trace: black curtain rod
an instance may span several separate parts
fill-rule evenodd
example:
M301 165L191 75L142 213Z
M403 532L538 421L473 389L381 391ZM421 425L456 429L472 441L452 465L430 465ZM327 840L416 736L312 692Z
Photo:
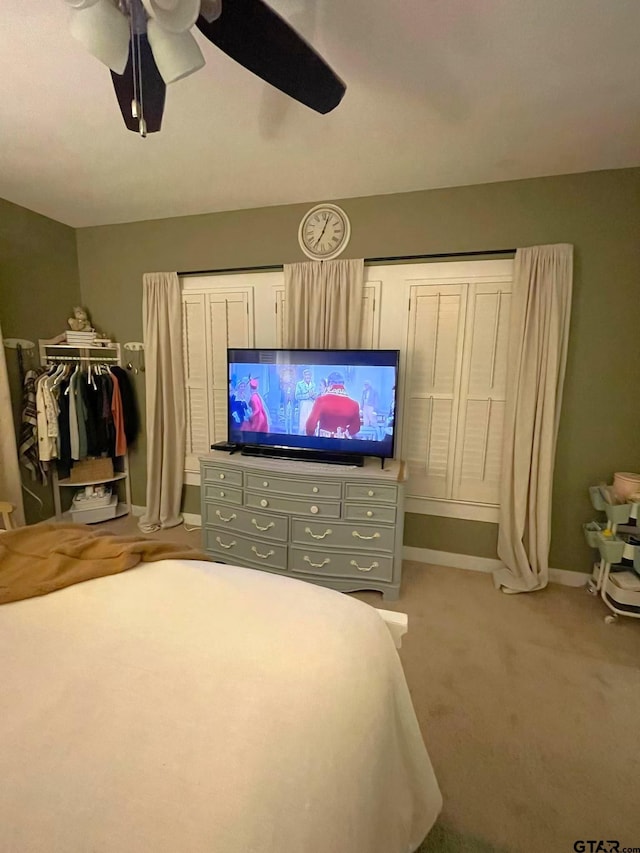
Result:
M493 255L515 255L516 249L492 249L487 250L460 252L437 253L414 255L378 257L364 258L366 264L406 261L414 261L455 258L460 258ZM182 277L191 276L245 272L278 271L284 269L282 264L245 267L240 267L198 270L178 271L177 275Z

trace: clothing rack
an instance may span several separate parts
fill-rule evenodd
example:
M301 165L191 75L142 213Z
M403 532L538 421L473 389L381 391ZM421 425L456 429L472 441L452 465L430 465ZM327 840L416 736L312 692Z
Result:
M46 363L59 362L67 363L70 362L98 363L112 363L119 364L120 359L115 357L107 357L101 356L97 357L77 356L64 355L56 356L47 355L46 358Z
M121 344L113 343L106 345L100 345L96 344L87 346L70 345L62 342L61 337L47 340L42 339L38 341L40 361L42 366L56 362L78 362L87 364L96 363L111 363L122 366L121 353Z
M95 364L113 364L123 368L121 344L115 343L101 345L77 346L64 343L62 336L52 339L38 341L40 363L44 367L57 363L79 363L81 367ZM52 465L52 479L55 513L57 520L71 520L70 514L62 512L61 488L70 487L76 490L85 486L111 483L116 489L118 481L124 480L125 500L117 503L114 518L129 514L132 510L132 503L128 456L128 452L123 456L117 457L120 461L112 476L73 483L70 479L59 480L56 464Z

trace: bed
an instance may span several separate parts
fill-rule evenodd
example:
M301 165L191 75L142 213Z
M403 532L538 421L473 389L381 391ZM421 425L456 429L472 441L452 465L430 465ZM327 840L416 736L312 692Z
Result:
M3 850L30 853L310 853L410 853L418 847L438 816L442 801L390 632L376 609L335 591L287 578L215 563L175 559L142 564L126 572L79 583L44 596L0 605L0 644L3 662L0 695L0 820Z

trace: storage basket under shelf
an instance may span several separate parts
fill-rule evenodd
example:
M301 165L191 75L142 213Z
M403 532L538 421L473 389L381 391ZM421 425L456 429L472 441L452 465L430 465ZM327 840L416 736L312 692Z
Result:
M103 507L92 507L77 509L72 506L70 513L73 522L83 524L91 524L112 519L116 517L118 501L117 495L112 495L109 504Z
M109 457L98 457L81 460L74 463L70 473L69 480L72 483L85 483L94 480L105 480L114 476L113 460Z

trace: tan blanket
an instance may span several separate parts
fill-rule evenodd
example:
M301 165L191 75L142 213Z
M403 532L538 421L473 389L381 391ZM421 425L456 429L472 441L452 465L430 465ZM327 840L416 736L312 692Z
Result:
M187 546L136 536L121 536L106 534L79 524L42 523L3 533L0 537L0 604L16 601L46 594L80 582L126 571L141 563L171 559L204 560L210 559L202 552Z

